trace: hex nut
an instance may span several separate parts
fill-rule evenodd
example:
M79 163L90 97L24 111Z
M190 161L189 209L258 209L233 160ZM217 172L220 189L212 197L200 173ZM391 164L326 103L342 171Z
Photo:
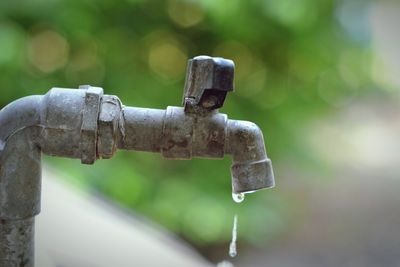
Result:
M97 157L107 159L111 158L117 149L117 133L119 120L121 112L121 103L118 97L110 95L104 95L102 99L98 123L98 129L97 152Z
M80 86L80 90L86 90L85 99L85 103L83 112L82 116L81 139L80 145L81 155L81 162L85 164L92 164L95 162L97 155L96 151L97 135L97 122L99 114L100 104L103 93L103 89L99 87L84 86Z

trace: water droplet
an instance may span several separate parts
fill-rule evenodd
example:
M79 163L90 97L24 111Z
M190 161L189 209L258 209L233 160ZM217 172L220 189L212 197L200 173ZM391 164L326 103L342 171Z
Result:
M234 219L232 233L232 239L229 248L229 256L233 258L234 257L237 255L237 249L236 245L237 235L237 214L235 214Z
M239 203L243 202L245 198L245 194L243 193L234 193L233 191L232 196L233 200L237 203Z
M229 252L229 256L233 258L234 257L237 255L236 248L234 248L230 247L231 252L230 250Z

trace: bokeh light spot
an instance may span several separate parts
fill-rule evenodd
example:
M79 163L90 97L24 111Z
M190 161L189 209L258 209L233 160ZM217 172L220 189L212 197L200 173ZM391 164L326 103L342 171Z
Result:
M166 80L176 80L184 77L185 68L186 68L187 55L180 44L174 39L170 38L166 40L160 39L152 44L150 48L148 58L148 63L152 71L160 77Z
M28 45L28 58L32 65L41 71L45 73L50 73L65 66L68 61L69 51L69 46L67 40L57 32L50 30L45 30L34 34L30 39Z
M182 27L190 27L196 25L202 21L204 17L204 13L199 3L194 2L190 1L174 0L169 0L167 8L168 14L173 21L178 25Z

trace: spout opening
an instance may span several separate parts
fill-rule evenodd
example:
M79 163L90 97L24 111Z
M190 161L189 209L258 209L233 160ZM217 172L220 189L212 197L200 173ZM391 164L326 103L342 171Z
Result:
M268 158L263 160L255 162L247 163L237 163L233 164L231 168L232 180L232 187L234 193L251 193L263 189L274 188L275 184L274 176L271 162Z

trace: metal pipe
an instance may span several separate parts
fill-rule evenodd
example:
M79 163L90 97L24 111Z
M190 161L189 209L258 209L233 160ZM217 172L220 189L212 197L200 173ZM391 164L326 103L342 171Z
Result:
M0 113L0 123L1 127L0 136L0 141L5 142L7 137L11 135L14 132L27 127L40 124L40 114L41 102L43 97L35 95L36 96L30 96L24 97L13 102L9 104L2 109ZM0 149L3 147L1 145Z
M202 115L187 113L180 107L169 107L165 110L124 107L122 111L123 115L121 125L124 125L119 143L119 149L136 150L154 152L161 152L165 158L178 159L189 159L193 157L222 158L224 153L232 155L233 163L231 170L233 191L237 193L253 191L274 186L274 182L271 161L267 158L262 131L253 123L245 121L228 120L226 115L216 112L210 112Z
M126 107L122 107L122 115L120 125L122 125L120 139L118 143L118 148L130 150L153 152L161 152L161 142L162 138L163 122L165 115L165 110L144 108Z
M18 220L1 220L0 231L0 266L11 267L18 266L22 266L27 267L34 266L34 217Z
M169 106L166 110L124 107L116 96L104 95L102 88L83 86L78 89L53 88L45 96L31 96L13 102L0 111L0 266L33 266L34 242L33 238L34 218L40 211L41 161L41 153L59 157L79 158L83 164L93 164L98 158L111 158L119 147L121 149L158 152L168 159L190 159L194 157L223 158L225 154L231 154L233 159L232 171L232 186L235 193L247 192L272 187L274 183L271 163L266 154L262 132L255 124L243 121L228 120L227 116L218 112L218 108L222 106L227 93L233 89L233 62L224 59L202 56L189 61L188 77L185 84L184 107Z
M6 106L0 113L0 201L1 205L0 214L0 266L33 266L34 262L34 216L40 212L40 150L35 143L40 124L40 112L42 96L31 96L22 98Z
M262 131L256 124L247 121L233 120L228 120L226 146L225 152L232 155L233 164L231 168L232 180L232 185L234 193L241 193L250 192L266 188L272 188L275 184L271 160L267 156Z

